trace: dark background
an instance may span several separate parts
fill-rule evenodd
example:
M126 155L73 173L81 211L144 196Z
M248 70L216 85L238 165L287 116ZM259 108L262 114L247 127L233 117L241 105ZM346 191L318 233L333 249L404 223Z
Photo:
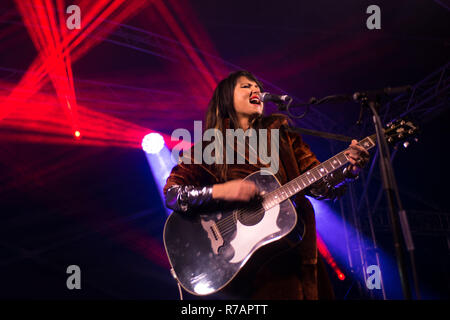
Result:
M187 39L180 39L151 3L122 23L135 28L127 34L144 37L142 30L153 33L145 44L146 52L118 44L119 40L137 47L145 43L136 40L125 41L119 34L113 33L73 64L77 100L87 108L141 127L169 134L178 127L192 129L194 120L202 120L213 89L177 41L189 41L210 70L216 68L213 78L216 82L235 69L248 69L264 81L267 91L288 93L300 101L315 97L417 83L449 62L450 5L444 1L409 0L405 1L376 1L381 9L381 30L367 30L366 25L368 1L195 1L165 2ZM171 276L162 241L162 232L166 214L144 152L137 147L90 146L71 141L64 143L35 143L20 137L21 129L3 125L0 119L0 136L12 130L20 134L14 139L0 139L0 297L4 299L178 299L178 290ZM450 298L448 170L447 158L449 113L448 99L445 107L434 110L425 118L418 119L421 127L419 142L397 154L393 164L406 211L422 211L420 220L409 218L416 247L416 260L423 298ZM17 84L37 54L13 1L2 1L0 27L5 33L0 43L1 83ZM302 120L294 121L299 126L338 133L360 138L373 132L368 111L364 114L365 127L355 127L359 112L358 104L349 104L319 106ZM330 142L316 137L304 136L320 160L325 160L336 152L346 147L345 143ZM338 299L368 298L354 289L347 296L352 280L340 282L330 270ZM68 290L66 268L71 264L79 265L82 272L82 290ZM377 239L384 250L394 256L391 230L381 225L376 228ZM388 298L402 298L399 282L385 283ZM446 218L438 228L435 223L423 224L428 212L431 220L436 212ZM381 183L378 177L374 182L372 198ZM385 205L380 205L381 216L386 210ZM52 93L51 85L42 91ZM269 106L267 112L275 112L275 107ZM156 46L155 33L161 47ZM38 130L31 135L44 134ZM135 136L138 143L143 136Z

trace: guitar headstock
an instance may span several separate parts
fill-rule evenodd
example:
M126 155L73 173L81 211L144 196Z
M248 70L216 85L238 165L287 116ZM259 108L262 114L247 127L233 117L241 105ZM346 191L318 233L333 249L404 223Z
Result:
M403 142L403 144L406 148L412 140L418 141L416 137L419 131L417 124L410 120L406 119L399 119L394 121L387 124L387 127L384 132L386 137L387 142L394 145L399 142Z

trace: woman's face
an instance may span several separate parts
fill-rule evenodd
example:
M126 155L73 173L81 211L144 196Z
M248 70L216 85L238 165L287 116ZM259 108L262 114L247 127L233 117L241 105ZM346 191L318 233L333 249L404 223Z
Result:
M261 93L260 88L257 83L243 76L241 76L237 81L236 85L234 89L234 107L238 117L248 117L253 114L257 113L261 114L263 110L263 102L260 101L258 93Z

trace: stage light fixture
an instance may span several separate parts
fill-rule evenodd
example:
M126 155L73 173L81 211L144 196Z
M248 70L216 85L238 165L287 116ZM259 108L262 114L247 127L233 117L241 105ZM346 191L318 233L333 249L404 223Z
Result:
M160 134L156 133L151 133L144 136L144 137L142 141L142 147L145 152L149 154L156 154L160 152L164 145L164 140L162 136Z

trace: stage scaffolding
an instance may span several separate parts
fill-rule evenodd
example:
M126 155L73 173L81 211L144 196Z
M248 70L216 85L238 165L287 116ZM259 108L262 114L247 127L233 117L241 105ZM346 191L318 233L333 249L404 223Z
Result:
M367 277L366 271L368 266L374 264L381 265L376 234L391 233L388 209L385 205L384 193L379 173L378 160L378 150L371 157L371 161L362 172L359 179L349 187L346 195L341 199L339 205L342 218L354 227L354 233L344 229L348 256L348 264L355 278L359 280L357 287L361 296L376 299L388 299L382 282L382 290L368 290L365 284ZM400 118L419 119L422 124L430 122L450 106L450 75L449 71L450 63L448 63L413 86L411 92L400 95L382 105L379 112L384 124ZM420 195L410 191L400 189L400 197L406 196L413 198L428 210L406 210L412 236L445 237L450 251L450 212L443 212L436 203L423 199ZM353 127L348 131L340 131L339 134L346 134L352 137L358 136L363 137L372 133L373 126L371 117L367 117L360 127L360 133ZM397 145L391 153L391 163L395 158L396 154L401 151L403 145ZM362 241L362 234L370 239L369 243ZM334 144L330 142L331 152L337 151ZM326 127L320 128L313 128L326 131Z

